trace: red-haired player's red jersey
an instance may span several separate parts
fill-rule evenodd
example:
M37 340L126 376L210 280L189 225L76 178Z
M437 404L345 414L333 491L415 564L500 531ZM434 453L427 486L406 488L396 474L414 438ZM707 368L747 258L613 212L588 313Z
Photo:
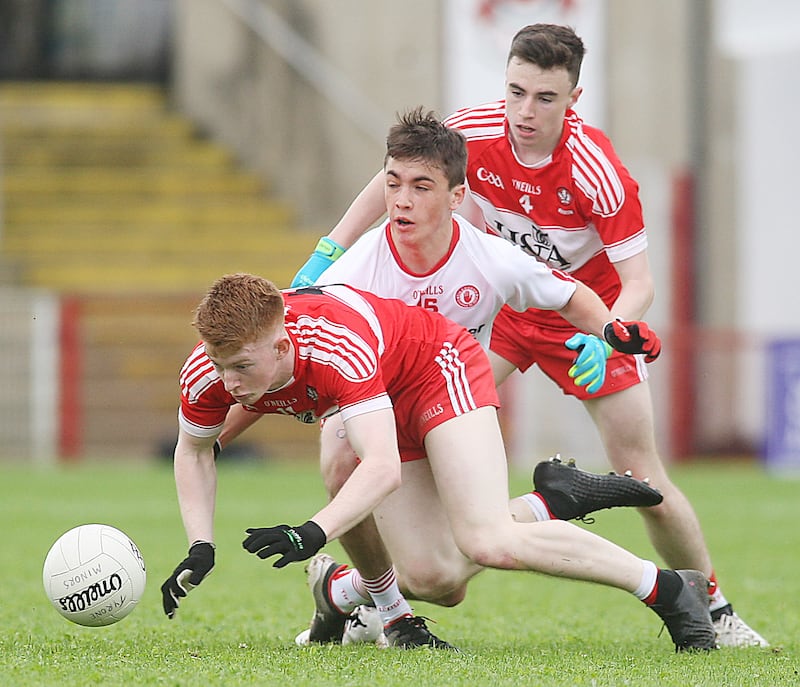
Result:
M484 213L487 231L497 234L520 246L527 252L587 284L610 306L616 298L621 286L616 271L610 263L621 261L646 249L647 242L637 184L617 156L608 138L598 129L587 126L572 109L567 112L562 137L551 156L535 166L524 165L516 157L508 135L504 100L476 107L459 110L445 121L448 126L459 129L467 138L468 156L467 181L471 195ZM567 325L557 313L531 310L531 317L542 324Z
M481 347L466 330L437 313L341 285L285 291L285 329L294 346L294 374L281 388L267 393L246 409L260 414L275 413L290 415L309 424L338 411L344 419L383 408L394 408L401 454L405 461L424 457L423 440L426 433L446 420L484 406L499 406L489 361ZM180 374L181 396L179 426L192 436L213 437L219 432L230 407L235 404L201 345L197 345L185 363Z

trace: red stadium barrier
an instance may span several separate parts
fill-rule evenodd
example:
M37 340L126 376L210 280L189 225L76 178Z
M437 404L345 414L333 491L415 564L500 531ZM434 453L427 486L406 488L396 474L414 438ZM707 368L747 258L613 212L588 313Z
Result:
M671 276L672 291L671 308L672 331L678 334L671 337L672 371L670 378L670 427L671 453L674 460L683 461L693 455L695 434L695 405L696 401L694 337L695 325L695 274L693 253L686 250L686 246L695 246L694 179L691 171L685 170L677 174L673 180L671 218L672 229Z
M74 461L80 456L83 448L83 439L82 432L83 424L81 395L82 361L80 335L80 325L81 307L80 300L74 296L64 296L61 302L61 314L59 335L60 353L60 385L59 420L59 457L63 460Z

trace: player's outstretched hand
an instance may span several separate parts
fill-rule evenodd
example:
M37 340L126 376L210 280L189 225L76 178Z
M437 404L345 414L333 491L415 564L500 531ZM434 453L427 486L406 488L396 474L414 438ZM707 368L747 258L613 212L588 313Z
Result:
M179 599L183 598L211 572L215 563L215 546L209 542L199 541L192 544L189 550L188 555L175 569L172 574L161 586L163 606L164 611L168 618L173 619L179 605Z
M602 386L605 380L606 360L613 349L604 341L593 335L582 333L577 333L564 343L567 348L578 351L578 355L567 374L574 380L575 385L585 387L588 393L596 393Z
M640 321L624 321L617 319L606 324L603 331L605 340L616 350L629 354L645 354L645 362L652 362L657 359L661 351L661 342L657 334L650 329L646 322Z
M344 247L327 237L322 237L310 257L297 273L293 279L290 286L293 288L313 285L323 272L339 258L346 250Z
M243 541L243 547L263 560L274 555L282 555L272 566L280 569L291 562L301 561L310 558L324 546L327 540L325 532L314 522L310 520L302 525L295 527L284 525L266 528L248 528L246 531L249 536Z

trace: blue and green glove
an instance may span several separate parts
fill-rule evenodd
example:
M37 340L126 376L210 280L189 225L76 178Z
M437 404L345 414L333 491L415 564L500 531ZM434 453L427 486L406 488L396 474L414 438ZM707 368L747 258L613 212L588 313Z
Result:
M313 285L326 269L336 261L347 250L344 247L327 237L322 237L310 257L297 273L291 283L292 288L309 286Z
M583 333L577 333L564 343L567 348L578 351L578 355L568 372L569 377L573 379L576 386L585 386L587 393L595 393L602 387L605 380L606 366L606 361L614 349L607 343L596 336Z

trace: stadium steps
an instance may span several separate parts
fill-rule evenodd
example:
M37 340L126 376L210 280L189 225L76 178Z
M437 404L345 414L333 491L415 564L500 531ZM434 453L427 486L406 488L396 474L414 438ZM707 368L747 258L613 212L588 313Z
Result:
M0 85L0 135L2 139L4 219L0 251L26 284L64 291L201 291L221 273L243 270L261 273L284 287L313 247L315 235L298 231L292 208L270 196L268 187L261 178L242 169L225 149L198 135L190 123L170 110L165 94L157 87L142 85L38 83Z
M175 439L178 373L196 338L191 322L192 310L209 283L225 272L254 271L285 287L312 249L317 233L299 231L293 209L273 196L264 180L240 167L227 150L198 134L191 123L171 110L165 93L158 87L142 84L7 82L0 84L0 152L2 164L2 228L0 232L0 278L19 285L51 289L78 303L83 449L87 455L131 457L152 455L157 445ZM265 418L245 435L260 453L277 457L316 454L317 432L282 418Z

